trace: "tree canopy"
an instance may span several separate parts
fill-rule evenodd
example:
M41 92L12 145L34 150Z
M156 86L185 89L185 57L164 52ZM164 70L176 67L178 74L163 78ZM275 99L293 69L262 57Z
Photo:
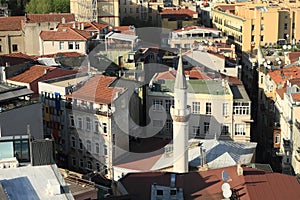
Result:
M26 4L26 5L25 9L26 13L40 14L50 13L52 12L59 13L69 13L70 11L70 0L30 0L30 2Z

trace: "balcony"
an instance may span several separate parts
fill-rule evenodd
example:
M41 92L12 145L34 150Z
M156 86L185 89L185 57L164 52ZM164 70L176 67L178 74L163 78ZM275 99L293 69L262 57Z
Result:
M300 131L300 121L299 123L298 119L295 120L295 125L298 130Z
M283 146L285 150L286 151L290 151L291 150L290 145L290 140L283 139Z

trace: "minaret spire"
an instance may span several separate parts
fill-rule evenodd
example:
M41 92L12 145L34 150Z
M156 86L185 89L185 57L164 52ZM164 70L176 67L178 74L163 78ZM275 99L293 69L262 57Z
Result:
M179 58L177 72L174 87L174 99L175 105L171 109L171 113L173 121L173 171L179 173L183 173L188 172L188 121L190 114L190 108L187 104L187 88L188 88L182 64L182 57L180 49Z

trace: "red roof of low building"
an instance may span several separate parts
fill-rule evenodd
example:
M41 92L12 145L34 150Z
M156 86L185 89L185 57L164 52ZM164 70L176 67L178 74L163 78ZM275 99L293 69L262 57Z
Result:
M289 52L288 54L288 58L290 61L290 63L293 63L299 60L300 54L300 52Z
M91 35L89 32L82 30L75 29L67 27L59 27L57 30L41 31L40 36L42 40L47 41L84 41L89 39L93 37Z
M292 67L280 69L269 72L269 75L276 84L283 83L288 80L296 78L300 78L300 67L296 66L292 66Z
M291 94L294 101L300 101L300 93L294 93L292 94Z
M60 77L68 75L74 74L77 72L70 70L66 70L55 67L52 67L40 65L35 65L33 66L24 72L9 79L9 80L18 82L27 83L31 83L39 79L40 80L46 80L41 77L46 77L50 79L53 78Z
M69 95L66 97L71 98L85 101L89 102L93 102L99 104L109 104L113 101L115 97L118 92L123 92L124 90L123 88L119 88L115 87L116 88L110 87L111 83L116 80L116 77L112 77L100 75L96 75L90 79L80 88Z
M75 17L74 14L68 13L51 13L49 14L26 14L26 23L30 23L47 22L62 22L63 17L66 23L69 22L75 21Z
M297 180L296 177L277 173L271 173L258 169L243 167L243 175L239 176L237 174L237 170L236 166L229 167L198 172L192 172L180 174L176 174L175 187L183 189L184 199L215 200L223 199L222 190L222 185L224 182L222 178L222 171L226 170L231 181L229 183L231 188L239 198L241 200L270 200L289 199L294 200L299 199L300 193L300 185ZM143 199L151 199L151 188L152 184L167 186L167 187L171 185L171 173L167 172L147 172L143 173L130 173L121 178L120 182L124 187L130 196L132 200Z
M166 9L162 9L162 12L161 10L160 14L163 18L168 17L185 16L187 16L193 18L195 14L199 14L195 11L193 11L187 8L182 8L178 9L174 8L164 8Z
M11 17L0 17L0 31L19 31L23 29L23 24L25 19L24 16L15 16Z
M18 53L9 54L1 55L0 58L0 66L6 66L6 62L7 63L11 66L24 63L26 62L30 62L34 60L34 57L32 56L27 55L20 52Z

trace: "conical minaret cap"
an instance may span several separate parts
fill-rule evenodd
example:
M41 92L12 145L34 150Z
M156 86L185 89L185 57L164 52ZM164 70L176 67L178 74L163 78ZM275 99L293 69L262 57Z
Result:
M182 58L181 51L180 49L179 58L176 77L174 88L179 89L187 89L187 85L186 78L184 72L182 62Z

